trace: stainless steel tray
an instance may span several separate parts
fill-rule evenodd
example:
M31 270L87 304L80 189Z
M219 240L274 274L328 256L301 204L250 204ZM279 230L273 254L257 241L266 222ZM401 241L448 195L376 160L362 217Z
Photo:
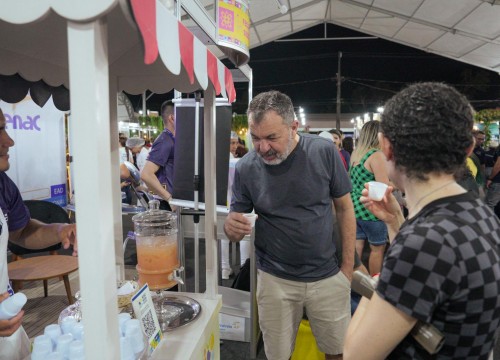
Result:
M163 294L152 293L153 299L162 331L170 331L188 324L198 318L202 309L200 304L195 300L186 296L167 294L164 291Z

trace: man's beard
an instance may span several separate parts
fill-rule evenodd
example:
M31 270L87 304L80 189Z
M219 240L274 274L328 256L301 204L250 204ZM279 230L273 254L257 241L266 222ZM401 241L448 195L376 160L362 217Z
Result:
M290 133L287 146L284 152L279 154L275 150L271 149L267 152L265 154L261 154L259 151L258 154L261 157L265 164L270 165L276 165L280 164L287 159L287 158L290 154L292 150L293 144L293 133L291 129L290 128ZM265 157L269 157L270 156L274 156L276 157L272 160L266 160Z

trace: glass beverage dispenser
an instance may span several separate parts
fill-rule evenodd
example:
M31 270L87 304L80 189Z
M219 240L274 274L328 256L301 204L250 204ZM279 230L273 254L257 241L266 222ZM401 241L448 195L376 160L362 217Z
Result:
M149 203L150 210L136 215L133 218L137 250L137 255L138 263L136 267L139 277L138 281L141 286L147 283L151 290L161 290L168 289L182 282L180 275L181 268L178 254L177 225L177 217L174 213L159 209L159 200L151 200Z

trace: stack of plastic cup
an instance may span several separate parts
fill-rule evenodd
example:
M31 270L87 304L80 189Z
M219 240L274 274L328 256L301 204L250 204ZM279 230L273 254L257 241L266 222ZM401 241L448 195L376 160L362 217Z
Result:
M82 341L78 340L74 340L69 346L69 360L85 360L84 347L84 345Z
M73 329L76 324L77 324L77 320L75 318L71 317L66 317L64 318L63 318L60 324L61 329L63 334L68 334L73 332Z
M65 357L59 352L56 351L49 353L47 357L45 358L48 360L65 360Z
M83 341L84 339L84 327L82 323L80 322L76 324L75 324L72 330L72 334L74 339Z
M143 335L140 323L140 321L136 319L132 319L125 323L125 339L131 342L134 353L136 356L142 353L144 349L144 342Z
M130 319L131 321L131 315L128 313L120 313L118 316L119 327L121 336L124 336L125 334L125 325Z
M51 353L53 348L52 341L48 335L39 335L41 336L37 336L34 340L33 346L33 350L31 355L31 359L34 360L44 359L49 355L47 354Z
M47 325L44 331L44 335L37 336L34 340L31 356L31 360L85 360L84 346L83 342L84 334L84 328L82 323L68 317L61 321L61 326L55 324ZM144 352L146 345L142 330L140 321L136 319L132 319L128 313L119 314L119 325L121 360L134 360L139 359Z
M69 356L69 347L71 343L73 340L73 336L70 334L64 334L60 336L59 336L56 343L56 351L62 354L64 358L68 358Z
M33 349L31 355L31 360L85 360L83 343L81 340L83 337L83 324L76 322L76 320L72 318L67 318L71 320L64 319L61 323L61 326L54 323L45 327L44 334L35 338L33 344Z
M56 324L52 324L47 326L46 326L44 330L44 335L46 335L51 339L52 343L52 348L55 349L57 338L62 334L60 326Z
M123 337L120 337L120 344L121 360L134 360L136 359L132 346L131 342L127 338Z

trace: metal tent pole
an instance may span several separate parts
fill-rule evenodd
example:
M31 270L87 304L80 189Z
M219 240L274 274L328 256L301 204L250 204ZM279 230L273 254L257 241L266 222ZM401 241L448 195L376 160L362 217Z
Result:
M201 92L195 92L195 135L194 140L195 144L194 157L194 178L193 182L194 186L194 209L196 213L199 209L199 191L200 187L199 170L199 127L200 129L199 120L199 113L201 96ZM194 271L195 293L199 293L199 225L200 215L196 214L194 216Z

